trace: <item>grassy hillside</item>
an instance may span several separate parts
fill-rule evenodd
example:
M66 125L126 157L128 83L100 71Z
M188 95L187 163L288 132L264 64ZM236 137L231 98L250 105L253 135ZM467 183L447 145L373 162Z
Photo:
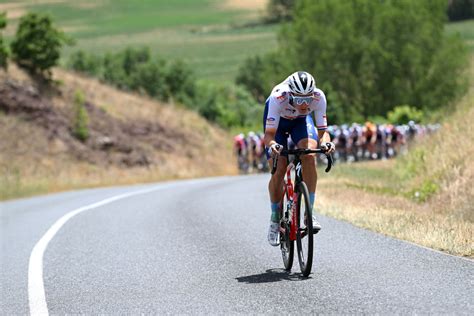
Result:
M474 257L474 141L471 136L474 132L474 85L471 84L468 94L447 113L439 132L433 136L424 138L411 149L407 155L394 161L380 161L336 166L332 175L323 177L319 184L319 199L316 204L318 212L351 222L356 225L395 237L454 254ZM471 59L471 79L474 79L474 55Z
M237 173L232 159L230 137L226 132L211 125L197 114L169 104L163 104L140 96L118 91L95 80L85 78L57 69L53 75L63 83L57 91L46 90L33 85L23 73L11 65L8 74L0 72L0 179L0 199L5 199L63 190L97 186L125 184L204 176L211 176ZM73 100L77 91L84 92L89 120L89 139L83 143L73 136Z
M192 65L199 77L217 80L232 80L240 64L249 56L273 50L276 46L276 26L242 27L243 25L257 21L265 8L267 0L198 0L146 0L138 1L116 0L87 1L83 0L73 1L43 1L21 0L0 3L0 11L6 11L9 23L6 33L7 37L13 35L19 17L27 11L51 13L58 25L77 41L76 46L65 50L65 56L78 49L84 49L90 52L99 53L120 49L128 45L146 45L164 57L174 59L178 58L185 59Z

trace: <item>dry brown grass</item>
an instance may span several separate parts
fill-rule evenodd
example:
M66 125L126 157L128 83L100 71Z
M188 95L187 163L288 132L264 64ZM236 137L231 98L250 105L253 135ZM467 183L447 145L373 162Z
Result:
M265 9L268 3L268 0L224 0L220 5L225 8L230 9L252 10L261 10Z
M221 2L217 5L224 10L243 10L248 11L247 18L256 18L262 15L268 4L268 0L226 0Z
M61 90L62 96L53 97L54 106L61 107L69 106L75 91L80 90L84 92L87 100L101 107L111 115L122 120L156 120L165 123L170 130L180 129L190 137L176 144L175 149L167 152L157 151L154 160L160 163L149 166L128 168L111 165L105 167L79 161L68 153L67 147L57 139L48 139L42 130L19 117L0 113L0 197L4 199L79 188L111 185L128 184L197 177L238 174L233 161L229 134L212 125L195 113L170 104L165 104L134 94L124 93L94 80L77 76L62 70L55 70L54 77L62 82ZM11 64L8 77L25 82L29 81L28 77ZM187 156L178 151L183 146L193 147ZM204 140L196 144L193 134ZM5 80L7 76L4 72L0 76L0 80Z
M468 94L460 104L458 109L451 118L444 123L441 132L428 139L420 145L419 151L424 153L423 163L423 167L411 182L414 186L419 185L428 179L435 179L439 186L439 193L433 196L431 203L438 209L445 209L454 215L474 222L474 140L472 136L474 133L474 127L473 123L474 117L474 88L472 88ZM407 162L412 163L413 157L407 157ZM403 159L401 163L406 162Z
M438 189L437 194L433 195L429 202L435 210L456 217L474 222L474 138L474 134L474 88L474 58L472 56L470 72L471 84L467 95L457 104L453 113L444 121L440 132L421 142L414 153L400 160L397 167L402 173L404 165L419 165L413 178L409 180L408 184L416 188L430 181L436 182Z
M316 203L317 212L339 219L348 221L357 226L365 228L393 237L409 241L428 247L444 251L457 255L474 257L473 238L474 223L457 217L441 211L432 203L421 205L402 197L389 196L346 187L344 183L344 177L336 180L321 180L318 186L318 199Z

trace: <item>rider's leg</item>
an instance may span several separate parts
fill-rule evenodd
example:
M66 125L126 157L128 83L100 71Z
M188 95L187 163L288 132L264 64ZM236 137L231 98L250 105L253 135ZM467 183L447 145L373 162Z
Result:
M303 148L316 149L318 146L318 135L315 128L312 118L308 115L305 119L299 120L291 132L291 136L298 148ZM301 156L303 178L308 187L308 190L310 194L315 192L317 180L316 161L314 154Z
M272 214L267 239L272 246L277 246L279 243L279 234L280 204L283 194L283 181L286 169L287 161L286 157L279 156L276 171L271 177L268 187L271 205ZM286 148L287 146L287 141L286 130L291 121L281 118L274 138L276 142ZM266 154L270 169L271 170L273 166L273 160L270 155L269 148L266 148ZM265 132L268 110L268 101L267 101L264 112L263 121L264 130Z
M283 156L279 156L276 170L274 174L272 175L268 185L269 194L271 205L272 214L271 221L274 222L279 222L279 214L280 202L282 198L284 190L283 184L283 180L285 175L287 163L287 157ZM287 129L291 126L292 122L281 117L279 125L275 134L275 141L279 144L286 148L288 147L288 142ZM270 148L266 148L265 153L267 160L269 164L269 169L272 170L273 166L273 158L270 152ZM264 129L265 129L267 113L267 104L266 106L264 116Z
M286 165L287 161L286 157L280 156L278 160L276 172L272 176L268 186L271 204L271 211L272 209L270 224L267 237L269 243L273 246L277 246L279 243L279 234L280 206L280 202L282 198L284 190L283 187L283 181L286 169ZM274 167L273 166L273 159L269 159L270 168Z
M314 155L301 155L302 171L303 179L307 185L309 194L310 204L313 211L312 213L313 231L316 235L321 229L321 225L317 220L315 216L315 210L314 205L316 193L317 179L316 159ZM311 139L303 139L298 142L298 148L305 148L316 149L318 145L317 140Z
M292 132L292 137L295 141L298 148L302 148L317 149L318 145L318 135L311 116L307 116L303 124L298 124ZM314 206L317 182L316 156L313 154L301 156L302 171L303 179L308 187L310 204L314 211ZM321 228L319 223L314 216L315 212L313 212L313 230L316 234Z
M303 178L308 187L309 192L314 194L316 190L317 180L316 160L314 153L309 155L305 155L301 156ZM298 148L306 148L315 149L319 146L316 140L309 138L300 140L297 144Z
M287 158L283 156L279 156L278 160L276 172L271 176L268 187L271 204L272 214L271 219L274 223L279 221L279 213L280 203L283 196L284 190L284 186L283 182L286 170L287 162ZM270 171L272 169L273 163L273 158L268 159Z

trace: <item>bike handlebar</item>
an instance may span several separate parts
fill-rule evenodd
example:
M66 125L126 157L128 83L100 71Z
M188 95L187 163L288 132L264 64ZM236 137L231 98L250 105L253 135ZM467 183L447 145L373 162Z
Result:
M315 153L318 154L325 154L328 161L328 164L325 170L326 173L330 171L332 167L333 163L333 159L331 154L321 149L293 149L291 150L283 149L281 153L280 154L275 156L273 160L273 165L271 173L272 175L276 172L277 163L279 155L294 155L298 156L303 155Z

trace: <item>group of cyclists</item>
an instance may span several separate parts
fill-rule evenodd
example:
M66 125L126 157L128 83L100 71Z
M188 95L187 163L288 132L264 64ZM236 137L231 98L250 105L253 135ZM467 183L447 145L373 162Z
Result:
M242 133L234 136L234 153L237 159L238 166L240 173L261 172L268 172L268 165L267 160L265 154L265 145L263 141L263 133L256 133L251 131L246 134Z
M440 126L439 124L427 125L421 125L411 121L406 124L401 125L383 124L376 124L368 121L363 124L356 123L339 125L332 125L328 126L327 130L336 148L333 156L335 161L350 163L365 160L385 159L392 158L403 153L407 150L409 143L421 138L438 130ZM264 134L251 131L246 134L240 133L234 137L234 152L237 159L239 171L244 174L246 173L267 172L268 166L263 139ZM289 141L289 145L294 146L290 136Z
M364 124L354 123L350 125L343 125L339 126L335 125L328 127L328 131L337 148L334 154L335 160L349 163L364 160L386 159L394 157L405 152L410 144L415 140L422 138L426 135L434 132L439 129L440 125L436 124L424 126L411 121L406 124L401 125L383 124L375 124L369 121Z

